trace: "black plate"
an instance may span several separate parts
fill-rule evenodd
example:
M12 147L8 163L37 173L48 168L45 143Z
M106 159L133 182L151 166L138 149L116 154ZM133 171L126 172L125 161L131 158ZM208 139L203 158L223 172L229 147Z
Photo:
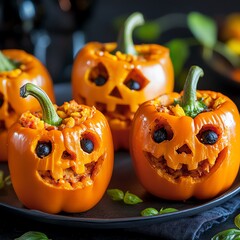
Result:
M24 207L19 201L16 196L12 186L5 187L4 189L0 190L0 207L15 214L22 215L28 218L43 222L60 225L81 227L96 228L114 228L131 227L163 222L178 218L181 218L194 215L200 212L205 211L226 201L235 195L240 192L240 172L230 189L223 194L209 201L200 201L193 199L183 202L166 201L155 197L146 192L139 183L134 173L130 156L128 152L121 151L115 154L115 161L113 175L110 183L109 188L118 188L135 194L142 198L143 202L136 205L127 205L122 202L114 202L106 193L100 202L92 209L84 213L78 213L72 214L62 213L54 215L34 210L30 210ZM162 208L170 207L178 209L180 211L162 215L147 217L142 217L139 212L148 207L153 207L160 210ZM59 97L57 102L67 101L71 97L69 85L61 85L56 88L57 97L61 91L64 97ZM9 174L7 163L0 163L0 169L5 171L5 176Z

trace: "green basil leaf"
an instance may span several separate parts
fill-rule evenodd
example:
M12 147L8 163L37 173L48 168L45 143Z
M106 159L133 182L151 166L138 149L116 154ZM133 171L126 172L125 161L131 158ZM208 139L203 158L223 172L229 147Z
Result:
M236 229L229 229L222 231L218 233L211 238L211 240L240 240L240 230Z
M30 231L23 234L23 235L18 238L15 238L15 240L49 240L47 236L43 233L34 231Z
M146 23L141 26L140 26L135 29L135 33L134 33L137 38L143 41L149 41L147 42L154 41L155 41L160 37L161 33L161 28L159 24L159 23L153 21L149 22L151 21L147 22L144 22Z
M0 171L0 188L1 190L4 186L4 173L1 169Z
M175 39L173 40L172 40L167 43L166 42L166 47L168 47L170 51L170 57L172 61L174 69L174 73L176 77L179 76L183 69L185 63L190 55L189 47L186 41L179 39Z
M10 186L12 183L10 175L9 175L4 178L4 182L6 186Z
M124 200L123 198L124 203L132 205L137 204L143 202L142 199L140 199L137 195L133 194L128 191L127 191L124 196Z
M236 226L237 227L240 229L240 214L238 214L234 219L234 223Z
M141 211L141 216L149 216L158 215L158 210L154 208L147 208Z
M112 200L116 201L123 200L124 196L124 192L122 190L118 189L109 189L108 188L107 193L111 198Z
M194 36L202 45L212 49L216 43L217 41L217 26L214 20L213 19L202 14L197 12L190 12L192 13L188 14L187 19L188 26L190 30Z
M174 212L179 211L177 209L173 208L162 208L161 210L160 208L159 214L165 214Z

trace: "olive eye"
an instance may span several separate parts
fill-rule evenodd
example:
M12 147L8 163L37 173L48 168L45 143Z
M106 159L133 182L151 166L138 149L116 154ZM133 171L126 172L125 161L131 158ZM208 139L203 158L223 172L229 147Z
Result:
M41 158L48 156L51 152L52 150L52 146L51 142L38 142L36 149L37 150L35 150L38 157Z
M126 85L129 89L134 90L140 90L141 86L140 83L135 80L131 79L130 80L126 82Z
M160 143L163 142L163 141L168 139L168 135L166 130L163 126L162 128L160 128L154 131L153 135L153 139L156 143Z
M105 84L107 80L106 78L100 75L93 80L93 81L96 85L97 86L101 86Z
M94 148L94 144L93 143L90 139L84 138L80 140L80 143L81 147L83 150L84 151L88 153L91 153L92 152Z
M204 131L200 134L199 139L201 143L208 145L212 145L216 143L218 139L218 134L212 130L207 130L205 131Z

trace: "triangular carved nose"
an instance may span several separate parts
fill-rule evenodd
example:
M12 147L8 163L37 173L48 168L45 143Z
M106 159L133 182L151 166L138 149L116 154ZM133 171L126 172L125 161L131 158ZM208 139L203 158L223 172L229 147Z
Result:
M188 154L192 154L192 152L188 145L186 144L183 145L175 151L179 154L184 153Z
M122 96L120 92L117 87L114 87L114 88L110 93L109 95L114 97L122 99Z

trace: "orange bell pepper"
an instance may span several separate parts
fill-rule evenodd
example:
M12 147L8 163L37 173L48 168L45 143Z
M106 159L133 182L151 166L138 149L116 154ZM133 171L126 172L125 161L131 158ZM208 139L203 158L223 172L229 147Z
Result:
M21 87L21 96L24 97L31 95L37 98L42 108L42 112L32 112L28 111L22 114L18 121L9 128L8 141L8 162L12 184L17 196L24 206L30 209L34 209L50 213L57 213L61 211L70 212L81 212L86 211L95 206L101 199L109 183L112 174L113 166L114 152L110 129L107 121L101 113L93 107L79 105L74 101L66 102L61 106L53 106L47 95L38 86L28 83Z
M122 30L120 31L117 43L107 43L91 42L81 49L74 61L72 72L72 86L73 98L79 103L83 103L90 106L94 105L99 110L105 115L108 120L112 132L115 150L129 148L129 132L133 116L140 104L161 94L171 92L174 86L173 68L169 53L169 49L157 44L148 44L134 45L132 39L132 32L135 27L144 23L142 14L138 13L133 13L126 21Z
M238 108L228 97L220 93L209 91L196 91L197 82L200 76L204 76L201 68L195 66L190 69L182 94L175 92L163 95L153 100L146 102L140 106L134 117L130 137L130 150L135 170L139 180L146 190L158 197L173 200L184 200L194 197L201 199L210 199L227 190L235 180L239 170L240 158L240 122Z
M27 110L37 110L39 106L38 102L34 99L23 100L19 95L19 89L24 83L30 82L35 84L43 89L49 96L54 103L55 99L52 80L47 70L38 59L24 51L15 49L11 49L9 50L3 50L0 54L0 143L0 161L7 161L7 132L11 125L16 122L21 113Z

